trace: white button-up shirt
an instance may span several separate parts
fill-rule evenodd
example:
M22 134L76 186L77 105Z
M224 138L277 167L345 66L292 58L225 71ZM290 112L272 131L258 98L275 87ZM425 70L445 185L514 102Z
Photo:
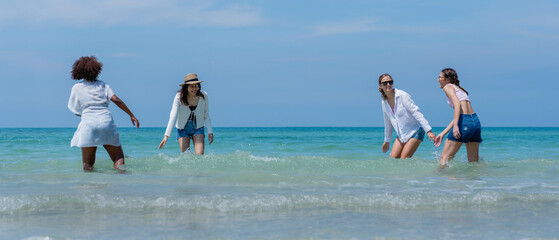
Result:
M180 100L180 91L175 96L169 120L166 128L165 135L170 137L172 130L174 124L177 129L183 129L185 126L192 111L190 110L189 106L184 105ZM196 124L195 128L197 129L205 126L208 133L213 133L209 111L208 96L206 92L200 91L204 97L200 97L196 108L194 111L196 118Z
M403 143L407 142L420 127L424 129L426 133L432 129L428 122L424 117L422 113L420 113L419 108L414 102L409 94L402 90L394 89L395 93L395 108L393 112L387 100L382 99L382 106L385 128L385 135L384 142L391 142L392 138L392 130L394 129L400 141Z

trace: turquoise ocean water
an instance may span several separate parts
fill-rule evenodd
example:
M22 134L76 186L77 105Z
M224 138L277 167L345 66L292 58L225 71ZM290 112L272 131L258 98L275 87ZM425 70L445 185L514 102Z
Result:
M127 174L117 174L103 148L98 149L94 172L82 172L81 149L68 147L75 128L9 129L0 129L0 239L543 239L559 238L559 128L484 128L480 152L483 159L479 164L467 164L464 146L448 169L437 171L438 157L443 148L434 148L427 139L411 160L390 159L380 150L383 138L383 128L215 128L215 143L206 148L206 155L180 154L177 142L170 140L164 150L157 150L164 128L119 129L126 157Z

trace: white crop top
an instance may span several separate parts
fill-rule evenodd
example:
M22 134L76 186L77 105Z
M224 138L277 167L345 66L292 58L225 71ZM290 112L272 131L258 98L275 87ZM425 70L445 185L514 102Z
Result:
M454 87L456 95L459 101L470 101L468 94L458 87L456 85L448 83ZM452 108L454 108L454 106L451 100L447 97L447 101L448 105Z

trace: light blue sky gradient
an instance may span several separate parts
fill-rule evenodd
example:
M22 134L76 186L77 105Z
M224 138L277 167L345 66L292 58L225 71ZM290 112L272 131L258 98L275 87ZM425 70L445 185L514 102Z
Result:
M188 1L168 0L156 1L108 0L88 1L66 0L2 0L0 4L0 68L2 85L0 97L0 127L76 127L80 121L66 107L71 87L75 83L70 78L71 65L79 56L95 55L105 64L100 79L106 81L146 127L163 127L167 123L173 97L185 74L195 72L203 80L202 89L208 92L213 125L217 127L304 126L383 126L377 79L381 73L391 73L397 87L410 93L432 126L446 126L451 120L452 112L436 79L441 69L451 67L457 70L462 86L469 91L473 106L484 126L559 126L558 96L559 52L559 3L555 1L324 1ZM112 103L111 108L118 127L132 127L128 117Z

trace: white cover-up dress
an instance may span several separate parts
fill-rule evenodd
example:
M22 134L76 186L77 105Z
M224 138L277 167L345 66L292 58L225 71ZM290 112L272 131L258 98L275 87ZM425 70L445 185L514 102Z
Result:
M87 81L82 81L75 84L72 88L68 104L68 108L75 114L81 115L81 121L71 141L71 147L91 147L105 145L119 146L121 145L117 128L113 120L112 115L108 108L111 98L114 94L111 88L103 81L98 80L93 82Z

